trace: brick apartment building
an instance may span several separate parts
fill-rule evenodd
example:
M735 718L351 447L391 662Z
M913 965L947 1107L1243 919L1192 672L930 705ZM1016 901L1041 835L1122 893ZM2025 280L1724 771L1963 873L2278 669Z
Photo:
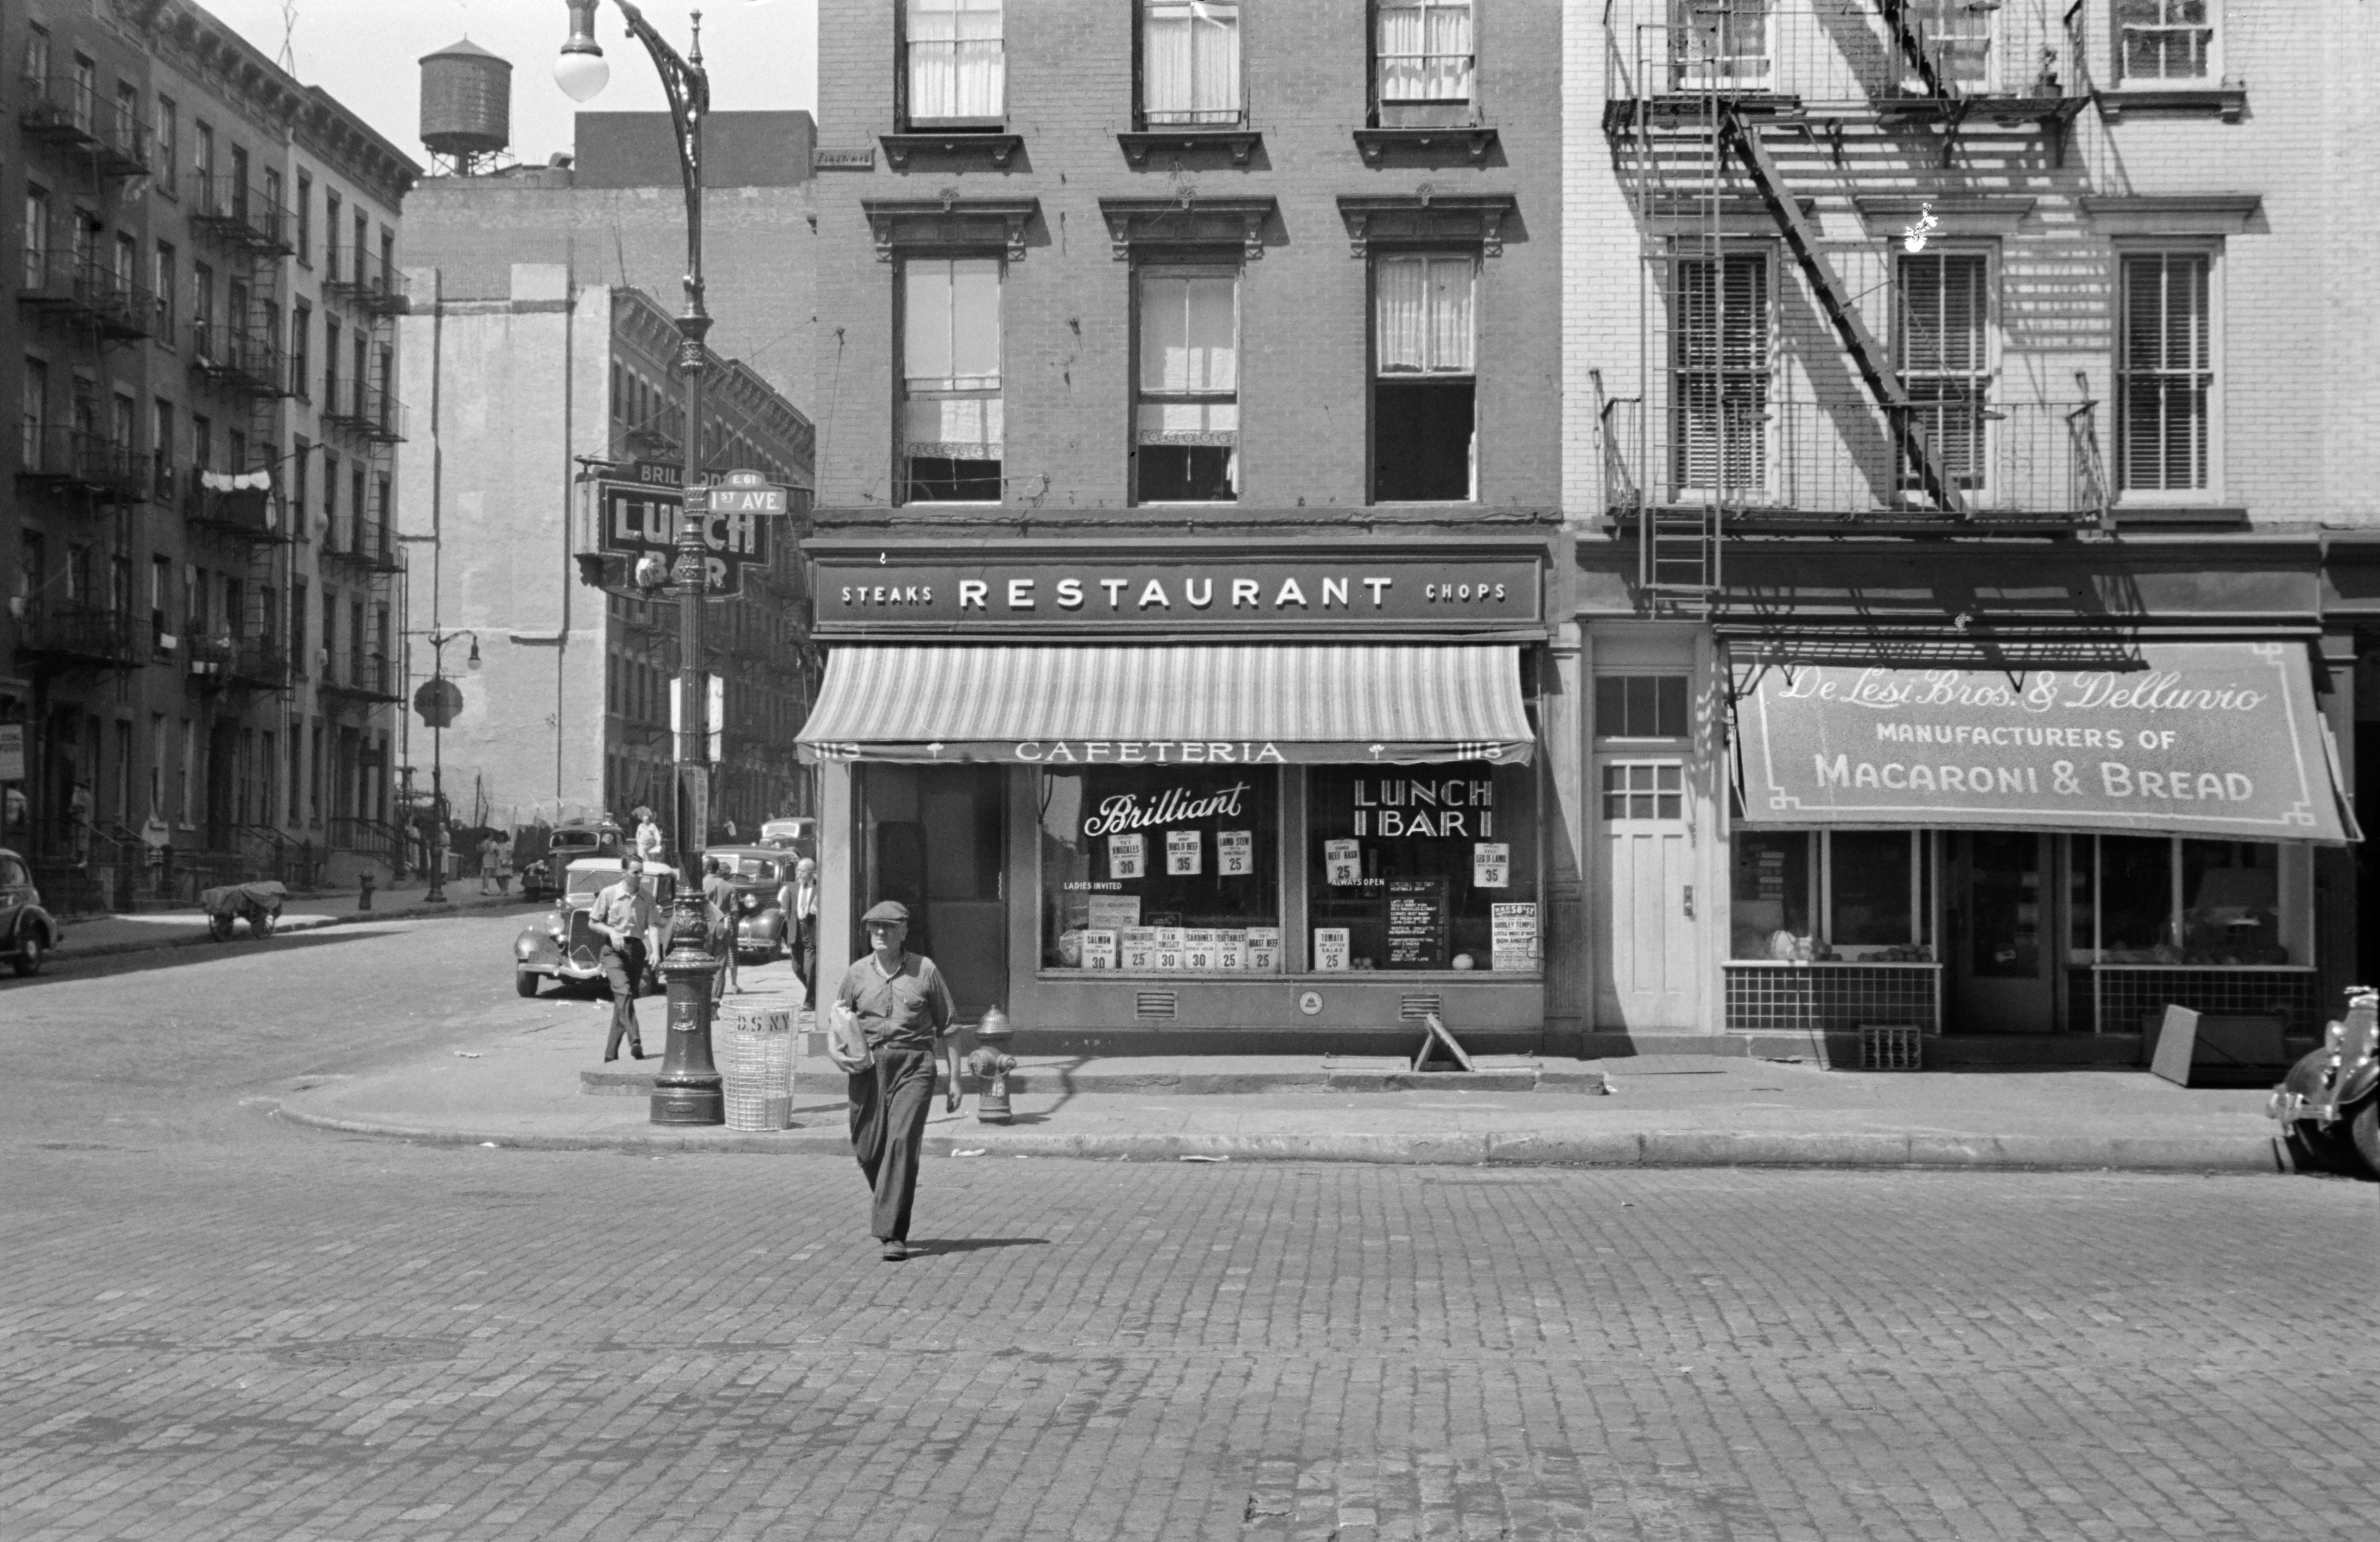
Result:
M2374 790L2374 493L2353 460L2380 425L2367 199L2376 172L2367 79L2380 29L2368 6L2098 0L2057 8L1807 0L1621 1L1565 7L1563 501L1579 524L1572 615L1593 688L1585 798L1593 1030L1630 1037L1834 1033L1896 1025L1933 1034L2038 1036L2028 1054L2129 1059L2165 1003L2279 1017L2305 1034L2373 968L2371 865L2351 854L2348 794Z
M856 955L857 913L880 897L902 898L968 1016L999 1003L1034 1042L1410 1042L1433 1010L1469 1041L1536 1045L1551 1023L1580 1027L1575 657L1549 642L1567 556L1560 510L1560 9L1551 6L1412 0L1237 5L1229 0L822 0L813 413L820 426L816 536L808 545L827 676L803 749L820 767L825 954Z
M115 903L243 876L311 877L334 853L383 851L390 808L391 620L403 564L386 528L404 416L389 347L401 202L419 168L327 95L293 78L199 6L177 0L38 0L0 13L0 54L11 66L1 160L17 265L0 360L20 408L0 537L8 603L0 629L0 841L29 851L52 900L69 908Z

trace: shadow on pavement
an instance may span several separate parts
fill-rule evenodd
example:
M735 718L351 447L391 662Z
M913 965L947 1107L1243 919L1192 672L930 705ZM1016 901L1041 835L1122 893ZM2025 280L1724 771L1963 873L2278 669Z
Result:
M49 955L43 961L43 973L30 978L0 975L0 989L30 987L186 966L267 953L300 951L394 934L384 928L343 927L334 930L283 934L270 939L254 940L242 936L226 943L192 944L136 953L78 958L69 948Z
M1047 1237L1014 1237L1010 1238L963 1238L914 1240L909 1244L912 1257L964 1253L1007 1247L1050 1245Z

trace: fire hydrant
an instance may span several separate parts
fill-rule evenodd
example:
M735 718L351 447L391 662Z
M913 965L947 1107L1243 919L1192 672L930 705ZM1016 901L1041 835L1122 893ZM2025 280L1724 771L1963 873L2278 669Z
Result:
M1009 1018L996 1005L985 1009L975 1031L978 1045L966 1058L965 1069L976 1078L978 1087L978 1114L979 1122L1006 1126L1013 1119L1007 1075L1017 1066L1016 1059L1001 1049L1014 1032Z
M358 910L369 910L372 909L372 901L374 890L374 876L369 870L360 875L358 904Z

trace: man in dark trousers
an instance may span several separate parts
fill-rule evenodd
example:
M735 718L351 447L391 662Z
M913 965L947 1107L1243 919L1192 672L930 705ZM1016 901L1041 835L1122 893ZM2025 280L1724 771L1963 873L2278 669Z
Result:
M815 861L806 856L796 861L794 876L781 888L779 898L787 931L788 950L791 966L802 986L801 996L803 1006L813 1006L817 974L817 932L819 888Z
M852 964L837 988L835 1001L852 1006L874 1056L872 1066L849 1077L850 1126L853 1150L873 1192L871 1227L887 1262L905 1259L923 1132L936 1082L936 1045L950 1030L954 1006L947 986L932 960L905 950L908 913L903 904L886 900L870 909L861 919L873 950Z
M603 1058L607 1062L616 1060L624 1036L635 1059L645 1058L634 1001L648 964L646 938L653 919L652 900L643 885L643 862L633 851L624 858L621 881L600 891L589 911L590 926L603 942L601 962L613 996L613 1018Z

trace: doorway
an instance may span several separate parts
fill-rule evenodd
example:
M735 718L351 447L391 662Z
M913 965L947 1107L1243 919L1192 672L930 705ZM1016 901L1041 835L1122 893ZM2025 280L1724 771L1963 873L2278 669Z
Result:
M858 767L857 789L863 832L859 910L889 898L902 903L911 914L907 947L932 958L948 982L960 1019L974 1020L990 1006L1007 1002L1007 911L1004 897L1005 810L1003 768L996 765L868 765ZM854 947L865 951L865 934L855 932Z
M1702 1027L1701 922L1696 889L1699 863L1692 793L1682 760L1629 760L1598 764L1602 837L1597 849L1597 1021L1632 1030L1699 1030Z
M2055 954L2049 837L2037 832L1969 831L1953 837L1948 875L1948 913L1943 934L1951 962L1949 1013L1951 1031L1963 1034L2046 1033L2057 1029Z

